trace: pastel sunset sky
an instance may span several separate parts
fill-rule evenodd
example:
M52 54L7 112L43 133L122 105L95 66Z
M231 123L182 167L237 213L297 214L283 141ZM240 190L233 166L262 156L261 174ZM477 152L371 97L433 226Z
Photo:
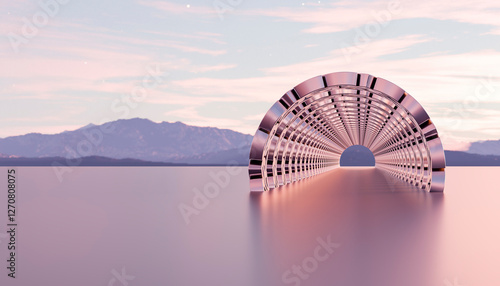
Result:
M0 8L0 98L0 137L24 134L29 132L54 133L75 129L90 123L96 124L124 118L142 117L157 121L180 121L192 125L228 128L253 135L264 114L281 95L302 81L318 75L339 71L351 71L367 73L387 79L402 87L422 104L436 125L446 149L464 149L468 142L500 138L500 1L408 1L319 1L191 0L169 1L134 0L38 0L1 1Z

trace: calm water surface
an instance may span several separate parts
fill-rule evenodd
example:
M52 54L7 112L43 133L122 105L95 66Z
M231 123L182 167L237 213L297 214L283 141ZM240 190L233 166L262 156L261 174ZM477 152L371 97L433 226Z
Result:
M51 167L17 167L17 252L16 279L7 278L7 239L5 235L7 220L7 168L1 167L0 174L0 255L2 262L0 285L243 285L439 285L500 286L500 232L499 228L500 206L499 167L448 167L445 194L417 192L374 168L340 168L288 187L262 194L249 194L247 168L203 167L193 168L151 167L75 167L60 181Z

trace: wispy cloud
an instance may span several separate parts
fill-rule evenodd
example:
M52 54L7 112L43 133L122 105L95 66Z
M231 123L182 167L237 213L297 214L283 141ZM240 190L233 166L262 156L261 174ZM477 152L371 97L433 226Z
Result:
M77 98L72 92L86 92L90 95L95 94L123 92L128 90L147 73L146 68L150 63L160 63L165 71L183 71L195 74L215 72L236 68L235 64L221 62L214 64L199 64L190 59L167 53L159 57L154 53L144 51L144 47L172 48L179 51L211 56L223 55L227 52L222 49L208 49L197 43L192 46L174 38L193 39L202 43L209 41L217 45L224 45L219 39L221 34L205 32L199 32L185 38L179 33L159 33L153 38L138 38L113 32L105 28L89 29L84 25L76 23L68 23L75 31L71 33L56 29L50 29L44 32L44 40L31 42L28 51L17 54L10 54L3 58L0 76L4 79L4 83L0 83L1 90L10 96L17 95L24 97L45 99ZM9 50L8 42L4 41L2 50ZM54 43L48 46L47 42Z
M317 75L339 71L365 72L393 81L415 96L425 107L449 142L465 142L477 139L487 139L499 132L498 115L483 105L477 107L470 105L470 98L486 78L496 87L487 102L500 103L499 82L500 51L494 41L500 33L500 1L423 1L324 1L297 5L293 3L249 2L232 8L237 16L221 22L212 2L194 3L152 0L125 1L119 10L112 4L99 4L99 12L89 19L88 12L95 3L75 2L42 28L38 35L15 54L6 37L0 43L2 66L0 70L0 95L6 104L0 120L2 130L16 133L38 117L41 121L31 124L34 132L38 123L48 131L74 124L84 125L108 115L110 102L131 91L147 73L146 66L159 62L162 70L171 74L165 82L152 91L136 111L158 120L169 120L173 118L195 124L225 127L253 133L264 112L286 91L306 79ZM34 11L40 11L37 2L23 0L0 4L3 15L0 33L22 32L23 17L32 17ZM378 22L390 25L380 33L357 44L354 38L342 45L350 33ZM470 106L464 117L468 120L457 133L445 115L453 105ZM55 113L63 105L65 113L59 115L63 124L49 120L47 116ZM217 105L229 108L223 117L212 109ZM28 121L14 121L12 129L2 118L23 119ZM437 28L420 29L422 24L434 23ZM245 113L234 112L241 106L245 106ZM416 27L405 31L399 25ZM462 29L470 26L470 34Z
M216 71L220 71L224 70L231 69L235 68L237 66L234 64L217 64L219 65L207 66L200 66L194 69L191 70L194 72L205 72Z
M386 55L400 52L414 45L429 40L417 35L413 35L395 39L374 41L369 49L359 55L359 58L352 63L347 63L341 50L339 49L333 50L328 56L320 57L310 61L293 63L288 65L272 67L262 69L265 75L260 77L252 77L225 79L203 77L184 80L172 81L172 85L191 90L193 94L208 95L218 94L221 95L233 95L238 94L243 100L254 101L274 102L278 97L289 89L307 78L322 74L331 73L334 66L336 71L347 70L354 70L368 72L379 74L383 71L397 68L401 68L396 60L389 65L380 63L386 60L381 60L380 57ZM386 49L388 45L392 49Z
M343 31L364 25L370 22L402 19L417 19L422 18L442 20L450 20L463 23L487 25L492 27L491 33L498 33L500 29L500 19L497 14L500 7L500 2L494 1L477 1L473 2L464 0L450 1L434 1L430 0L418 1L372 1L371 2L359 1L341 1L328 4L293 7L285 7L273 9L258 9L244 12L247 14L265 16L293 22L311 24L312 27L304 29L303 32L317 34ZM395 13L390 11L401 11Z
M165 43L165 46L168 47L176 49L184 52L188 52L204 54L214 56L222 55L226 53L228 51L224 50L213 50L197 47L195 47L183 44L171 43Z
M308 44L303 47L307 48L317 47L320 45L316 44Z
M497 74L497 68L500 64L500 52L492 50L487 50L457 54L432 54L416 58L408 58L387 60L385 56L404 51L416 45L433 40L420 35L411 35L392 39L375 40L350 62L347 62L341 49L334 50L327 56L308 61L263 69L265 75L260 77L232 79L198 78L171 82L181 88L191 88L192 93L207 96L216 94L229 96L237 94L242 100L253 102L273 102L286 91L307 78L336 71L355 71L368 73L385 78L401 86L420 101L435 121L439 130L452 130L449 123L440 119L443 110L433 108L435 102L466 101L471 99L482 80L487 80L490 75ZM498 113L474 121L470 114L464 114L467 123L461 126L461 131L467 132L476 131L483 134L482 138L490 138L491 131L478 131L477 127L485 123L489 130L500 132L498 125ZM500 102L500 86L494 82L497 89L488 100L494 102ZM459 138L449 141L462 141L466 142L478 137L477 133L472 136L464 137L462 133Z
M209 6L203 6L192 4L181 4L165 1L139 1L139 4L157 9L166 12L173 14L186 15L192 14L197 15L208 15L217 16L213 7Z
M206 48L206 43L209 42L215 43L219 46L225 43L215 36L210 36L202 33L198 33L194 35L185 35L178 33L149 32L154 36L149 38L145 37L139 38L131 36L117 35L110 35L109 32L102 31L82 32L77 35L60 35L60 37L71 37L77 39L80 37L92 38L95 45L104 42L114 41L114 47L116 50L117 44L122 45L123 49L127 49L129 47L148 47L171 48L184 52L193 53L197 53L207 55L216 56L226 54L227 50L219 48L215 49ZM198 41L194 43L189 43L178 38ZM112 48L108 46L107 48Z
M215 33L203 32L199 31L193 34L182 33L178 33L169 31L143 31L144 33L172 38L176 38L191 39L196 40L207 41L222 45L226 44L226 42L222 40L223 36L223 35L219 33Z

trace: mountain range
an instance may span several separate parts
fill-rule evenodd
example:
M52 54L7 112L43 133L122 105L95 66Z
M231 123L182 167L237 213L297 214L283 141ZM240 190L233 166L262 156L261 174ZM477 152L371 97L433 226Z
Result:
M500 140L489 140L485 141L472 142L467 151L467 153L479 154L484 155L495 155L500 156Z
M32 133L0 139L0 165L7 166L49 166L55 162L60 163L77 158L81 158L78 165L85 166L145 166L220 165L232 164L247 165L252 136L227 129L191 126L180 122L171 123L167 122L156 123L148 119L134 118L114 121L98 125L90 124L79 129L50 135L48 134ZM453 151L445 151L448 166L500 166L500 140L476 142L472 143L467 152ZM354 154L352 157L358 160L360 156Z
M67 131L57 134L50 135L34 133L0 139L0 153L4 154L3 157L19 157L34 158L57 157L71 158L95 156L123 159L129 158L149 161L181 163L185 161L190 163L197 158L203 159L212 154L245 147L251 144L252 136L226 129L190 126L179 122L172 123L166 122L156 123L147 119L134 118L114 121L98 125L91 124L73 131Z

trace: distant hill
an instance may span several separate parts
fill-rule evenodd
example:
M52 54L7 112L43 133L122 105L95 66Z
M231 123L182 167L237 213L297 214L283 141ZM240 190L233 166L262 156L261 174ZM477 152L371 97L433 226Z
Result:
M67 159L62 157L27 158L23 157L0 158L0 166L69 166L73 165L78 166L187 166L187 164L162 162L153 162L134 159L126 158L128 159L115 159L97 156L91 156L87 157L83 157L78 159L74 159L69 165Z
M70 158L96 156L118 159L132 158L146 161L167 162L181 162L184 157L190 160L195 157L210 153L215 153L240 148L251 143L253 136L226 129L190 126L180 122L171 123L167 122L156 123L146 119L135 118L114 121L99 125L90 124L82 128L72 131L66 131L58 134L48 135L33 133L0 139L0 151L4 156L33 158L56 157Z
M500 140L488 140L486 141L480 141L471 143L470 147L467 151L467 153L471 153L485 155L495 155L500 156Z
M250 145L245 145L244 147L238 148L216 152L202 154L184 158L172 161L175 163L185 163L191 165L227 165L228 163L247 166L249 162Z
M470 153L459 151L445 151L446 163L447 166L500 166L500 156L472 154Z

